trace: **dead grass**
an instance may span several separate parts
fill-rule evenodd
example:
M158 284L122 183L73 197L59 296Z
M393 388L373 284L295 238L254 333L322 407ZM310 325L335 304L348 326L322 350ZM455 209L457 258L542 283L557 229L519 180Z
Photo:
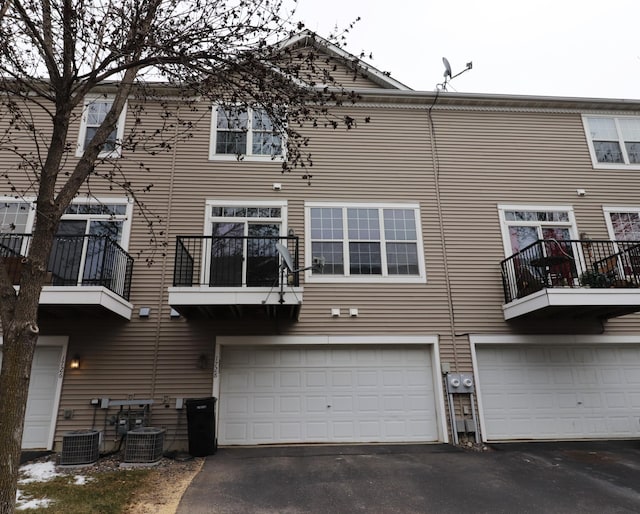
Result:
M74 469L57 467L56 471L62 475L45 482L36 482L25 484L20 484L21 498L44 499L50 500L50 505L24 511L26 512L55 514L174 514L185 490L193 478L201 469L205 459L193 459L183 462L165 458L153 467L137 468L120 468L121 460L116 456L99 460L97 464L83 468ZM76 484L76 476L85 477L85 484Z

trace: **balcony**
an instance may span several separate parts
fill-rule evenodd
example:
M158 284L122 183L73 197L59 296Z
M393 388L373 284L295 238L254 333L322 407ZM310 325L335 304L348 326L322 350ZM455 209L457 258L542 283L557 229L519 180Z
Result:
M501 267L505 301L503 307L505 319L524 318L547 318L555 316L576 317L590 316L607 319L640 311L640 243L631 241L585 240L539 240L501 262Z
M185 317L218 319L233 318L275 318L297 320L303 298L303 289L299 284L299 242L297 237L221 236L178 236L176 242L173 287L169 288L169 303L171 307ZM291 262L286 263L276 247L278 242L287 248Z
M59 317L116 315L130 320L133 307L129 301L133 264L133 258L116 243L107 237L94 235L70 236L55 236L45 282L40 298L40 313ZM19 287L22 273L23 259L28 253L31 242L31 234L1 234L0 239L0 255L4 260L8 274L14 285Z

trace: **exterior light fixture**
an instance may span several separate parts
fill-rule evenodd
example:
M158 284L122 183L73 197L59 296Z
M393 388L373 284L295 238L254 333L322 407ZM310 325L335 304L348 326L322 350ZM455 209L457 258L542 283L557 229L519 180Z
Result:
M80 367L80 359L79 355L76 354L70 361L70 369L79 369Z

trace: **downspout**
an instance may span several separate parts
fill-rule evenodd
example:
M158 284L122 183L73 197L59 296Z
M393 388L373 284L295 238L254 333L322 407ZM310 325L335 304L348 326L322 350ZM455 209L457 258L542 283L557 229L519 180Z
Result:
M156 324L153 367L152 369L151 392L151 397L155 398L157 380L160 340L160 333L162 321L162 312L164 301L166 286L166 278L167 262L169 253L166 251L162 263L160 288L161 294L157 309L158 313ZM171 212L173 201L174 182L176 167L176 158L178 143L178 131L179 123L175 124L174 144L171 159L171 167L169 189L166 214L167 229L165 232L164 244L168 245L169 232L168 227L169 220L171 219ZM180 104L178 101L176 116L179 117L180 108Z

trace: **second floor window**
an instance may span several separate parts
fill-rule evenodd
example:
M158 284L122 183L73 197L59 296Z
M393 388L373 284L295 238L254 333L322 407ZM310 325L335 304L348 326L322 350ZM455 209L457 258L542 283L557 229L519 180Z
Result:
M611 238L617 241L640 241L640 208L604 208L608 228Z
M588 116L584 119L594 166L601 167L640 167L640 117L616 117Z
M309 206L308 212L309 228L312 259L324 265L312 271L313 278L326 277L348 277L358 280L385 279L397 281L412 281L423 279L424 271L419 224L419 212L417 207L397 206L381 206L357 205L349 206L319 205Z
M229 107L217 106L213 110L210 159L219 159L244 157L253 160L270 160L283 155L283 138L264 109L235 106Z

